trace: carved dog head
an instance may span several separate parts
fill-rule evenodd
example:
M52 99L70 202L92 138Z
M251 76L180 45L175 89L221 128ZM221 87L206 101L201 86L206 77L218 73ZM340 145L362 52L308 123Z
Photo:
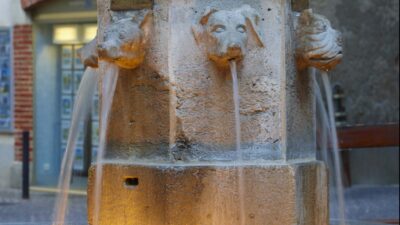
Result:
M297 47L296 52L297 56L298 66L301 69L311 66L323 70L331 70L338 64L341 62L343 55L343 47L342 49L343 42L341 33L332 28L330 21L322 15L316 14L310 9L303 11L299 16L298 20L297 35Z
M253 34L259 46L265 47L258 29L258 25L260 21L260 17L256 10L247 5L245 5L240 8L233 10L220 10L209 8L205 11L198 24L195 24L192 28L196 41L200 44L203 44L206 49L209 58L214 61L220 66L224 66L228 65L230 60L239 60L243 58L246 52L246 49L248 42L249 35Z
M138 12L136 12L132 15L123 15L117 14L113 16L112 22L109 27L106 28L104 36L104 42L97 46L100 60L108 61L114 63L123 68L129 69L133 69L139 66L144 60L146 51L146 45L149 39L151 27L152 15L152 11L146 11L143 16Z

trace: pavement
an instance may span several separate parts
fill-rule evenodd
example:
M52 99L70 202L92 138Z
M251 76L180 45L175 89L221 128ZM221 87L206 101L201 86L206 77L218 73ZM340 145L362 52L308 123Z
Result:
M361 186L357 186L346 190L345 194L346 216L346 220L357 221L383 221L388 220L399 219L399 186L387 186L381 187ZM331 197L331 204L330 208L331 214L331 218L339 218L337 203L336 198Z
M356 187L346 190L346 214L348 220L355 221L370 221L394 219L399 219L399 186L392 186L388 187ZM55 207L54 203L57 196L53 193L31 192L31 196L30 200L22 200L20 190L5 189L7 190L0 190L0 225L51 225L53 211ZM69 199L69 211L65 225L87 225L87 213L86 196L81 196L71 195ZM333 199L331 202L331 218L338 218L337 207L336 201ZM367 222L353 222L346 225L367 225ZM332 224L340 224L338 223L332 222Z
M8 189L4 190L0 190L0 225L52 225L53 212L55 205L56 193L31 192L30 200L21 200L21 191L12 189ZM69 209L65 225L87 225L87 212L86 196L71 195L69 198Z

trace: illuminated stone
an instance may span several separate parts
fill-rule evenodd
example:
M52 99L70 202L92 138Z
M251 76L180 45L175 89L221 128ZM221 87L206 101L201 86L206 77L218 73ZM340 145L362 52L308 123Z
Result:
M98 225L239 225L240 217L238 183L238 167L233 165L211 165L195 166L160 165L156 166L134 165L119 163L113 164L105 164L103 171L102 192L99 202L101 204ZM246 225L328 225L328 195L326 170L322 163L312 163L255 165L243 166L243 180L245 192L243 193L246 219ZM90 172L88 198L90 224L93 225L95 167ZM125 180L129 178L137 180L130 187Z

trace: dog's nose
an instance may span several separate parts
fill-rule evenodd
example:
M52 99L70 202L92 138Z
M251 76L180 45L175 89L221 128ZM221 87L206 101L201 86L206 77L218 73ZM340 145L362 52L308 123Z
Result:
M228 49L231 50L240 50L241 49L241 45L238 43L231 43L228 45Z
M239 43L233 42L231 43L229 43L226 50L225 57L229 59L230 60L237 60L241 58L242 58L243 54L241 45Z

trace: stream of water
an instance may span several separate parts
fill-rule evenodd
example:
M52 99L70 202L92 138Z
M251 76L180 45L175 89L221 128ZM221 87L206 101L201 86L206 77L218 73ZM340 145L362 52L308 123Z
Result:
M242 164L243 162L243 154L241 148L241 133L240 110L240 99L238 79L237 72L237 63L233 59L230 63L230 68L232 77L233 89L233 93L235 121L235 135L236 145L237 163ZM243 165L238 165L238 189L239 195L240 225L246 225L245 207L244 196L245 192L244 179L244 172Z
M115 65L107 63L103 63L101 67L100 74L97 70L90 68L87 69L83 77L76 96L67 146L63 159L62 166L60 174L59 187L60 192L57 197L54 215L53 225L64 225L68 207L68 192L70 188L70 183L72 175L72 167L74 162L76 142L79 134L79 128L82 123L86 125L85 120L88 119L91 111L91 105L98 82L99 74L102 78L101 85L102 92L101 113L100 138L99 149L97 153L94 196L95 194L94 215L94 224L98 224L100 207L100 203L102 172L106 142L107 128L108 120L114 94L118 78L117 69Z
M334 167L336 176L337 193L338 199L339 214L339 218L341 222L340 225L346 225L345 218L345 205L342 174L341 163L340 153L337 132L335 118L335 111L333 103L333 98L331 86L329 78L327 72L321 72L321 74L327 101L329 119L332 136L331 134L331 142L332 146Z
M98 82L98 74L96 69L87 68L84 74L77 93L73 110L72 117L67 146L64 155L59 180L59 193L57 196L54 214L54 225L60 225L64 224L68 206L68 192L70 188L70 183L73 169L72 168L75 156L75 149L81 124L86 124L85 122L89 117L91 110L92 101Z
M98 150L97 154L96 165L95 184L94 189L94 199L93 224L99 224L99 218L101 207L101 197L102 187L101 183L103 174L103 165L105 157L105 149L107 144L106 140L107 132L107 128L108 122L113 100L118 79L118 67L113 64L104 62L102 66L103 76L102 75L101 90L101 107L100 114L101 118L100 131L100 141Z
M322 71L321 72L321 76L323 84L326 101L327 108L326 110L324 100L323 98L321 88L320 88L316 78L316 71L313 67L311 70L311 75L314 83L316 94L317 108L318 114L320 121L320 146L323 160L324 160L332 172L334 176L335 187L338 205L337 204L338 217L340 225L346 225L345 208L345 202L343 181L342 174L342 166L336 126L333 102L333 98L331 88L331 84L327 73Z

